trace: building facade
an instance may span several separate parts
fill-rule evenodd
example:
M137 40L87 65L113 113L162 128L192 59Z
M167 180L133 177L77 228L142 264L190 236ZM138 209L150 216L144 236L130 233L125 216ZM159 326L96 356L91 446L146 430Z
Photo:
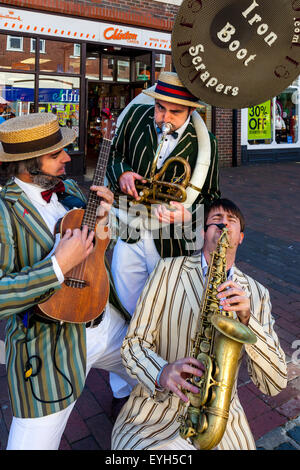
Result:
M130 101L144 89L155 83L160 71L172 71L171 40L172 28L181 0L120 0L116 1L84 0L65 1L61 0L13 0L1 2L0 11L0 113L4 119L31 112L53 112L57 114L61 126L71 126L76 130L77 140L68 150L74 157L68 171L71 175L83 175L89 166L95 166L99 151L101 110L108 108L114 120ZM220 161L221 166L236 166L245 163L286 158L297 159L299 154L298 81L292 87L270 101L252 110L239 111L215 108L204 102L199 110L208 127L218 138ZM280 130L278 112L282 120Z

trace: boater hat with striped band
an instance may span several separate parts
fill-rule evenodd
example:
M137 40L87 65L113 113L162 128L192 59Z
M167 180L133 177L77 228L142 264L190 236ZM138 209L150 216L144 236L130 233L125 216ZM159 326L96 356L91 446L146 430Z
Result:
M57 116L51 113L32 113L32 114L16 117L0 124L0 161L5 162L19 161L37 157L62 149L75 140L76 134L74 130L67 127L60 127L58 121Z
M154 90L143 90L143 93L157 99L187 106L194 107L200 107L199 99L194 96L184 87L179 79L177 74L172 72L162 72L159 77L158 81Z

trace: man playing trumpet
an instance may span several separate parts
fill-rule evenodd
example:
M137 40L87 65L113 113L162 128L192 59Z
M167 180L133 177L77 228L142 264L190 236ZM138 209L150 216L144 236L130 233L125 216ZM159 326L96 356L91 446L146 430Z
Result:
M192 173L197 172L195 196L189 209L182 202L170 201L171 210L159 203L154 212L159 221L170 224L170 237L164 237L161 228L156 238L148 231L141 231L138 237L133 237L131 233L124 239L119 238L115 247L112 263L112 273L120 300L131 315L134 311L136 303L148 277L159 259L170 256L174 257L191 254L195 249L195 244L182 237L182 223L190 224L191 232L195 229L197 221L197 210L201 204L205 205L220 196L219 188L217 147L216 140L207 130L198 132L196 125L197 118L205 126L195 109L200 106L198 100L184 87L175 73L162 72L154 90L144 90L145 94L155 99L155 104L136 104L132 105L123 120L113 142L107 172L107 176L112 186L113 191L120 189L123 194L132 197L137 201L140 197L135 185L137 181L143 183L150 175L154 156L162 135L163 126L167 123L171 123L171 132L165 139L157 162L156 171L160 170L169 157L178 156L183 157L190 165ZM173 182L182 179L182 165L174 161L168 168L164 177L164 181ZM208 158L203 161L205 151Z

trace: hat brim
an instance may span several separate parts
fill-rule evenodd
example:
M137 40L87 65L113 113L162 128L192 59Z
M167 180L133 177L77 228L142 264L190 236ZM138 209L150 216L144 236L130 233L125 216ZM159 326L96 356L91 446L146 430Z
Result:
M195 108L200 107L201 103L199 102L193 102L186 100L182 99L178 99L174 97L169 97L158 93L153 90L149 89L145 89L147 90L142 90L143 93L154 98L154 99L158 99L160 100L178 104L185 106L191 107Z
M58 143L50 147L35 151L34 152L13 154L5 152L3 148L2 143L0 143L0 162L10 162L26 160L28 159L37 157L51 153L64 148L75 140L77 136L75 131L67 127L61 127L60 130L61 130L62 138Z

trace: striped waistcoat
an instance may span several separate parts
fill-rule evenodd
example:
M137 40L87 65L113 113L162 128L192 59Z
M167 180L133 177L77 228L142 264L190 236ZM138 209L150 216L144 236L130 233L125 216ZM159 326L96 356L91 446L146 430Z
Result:
M54 272L51 259L44 259L53 248L54 239L43 219L22 190L14 182L10 182L1 190L0 207L0 278L0 320L7 319L6 332L6 359L8 382L13 415L17 417L33 418L53 413L62 409L78 398L84 386L85 378L85 357L86 353L85 336L85 325L65 323L58 339L55 357L58 367L72 383L73 393L69 384L56 369L53 361L54 347L57 330L56 324L48 324L36 322L28 330L27 341L25 345L25 328L18 314L43 301L61 287ZM73 180L65 180L66 193L84 200L84 196ZM33 367L33 374L29 381L24 379L24 372L29 356ZM39 374L34 376L40 366ZM39 361L32 356L39 356Z
M179 425L178 418L180 407L180 399L175 395L156 391L155 382L158 372L162 366L190 355L191 339L195 337L197 324L204 284L201 266L201 255L190 257L168 258L160 261L150 277L140 298L122 347L122 357L128 373L133 377L138 379L139 384L135 387L117 419L112 433L112 449L129 450L154 449L158 445L163 450L164 443L179 437ZM268 291L260 284L234 267L233 280L241 286L250 298L251 317L248 326L257 336L257 344L244 346L243 351L247 361L250 378L263 394L276 395L287 385L287 373L285 357L274 329L274 321L271 314L271 306ZM218 449L247 450L255 448L255 443L237 393L236 381L232 393L228 424L224 435Z
M126 171L133 171L148 178L157 147L157 136L154 118L154 106L146 105L133 105L128 113L124 118L119 128L112 144L107 170L107 176L113 191L119 191L118 180L122 173ZM219 186L218 155L216 138L210 133L211 153L211 160L207 176L201 192L190 209L193 215L192 231L196 224L198 214L196 205L203 204L208 204L220 196ZM171 226L171 237L165 237L160 229L159 237L154 240L157 250L161 257L189 255L197 248L182 236L181 225L176 232L176 227ZM176 156L182 157L188 161L193 172L196 163L198 152L198 142L194 126L191 120L179 142L168 158ZM183 175L183 165L173 162L167 169L164 180L170 182L179 178ZM130 244L139 240L131 238L129 232L128 237L123 239Z

